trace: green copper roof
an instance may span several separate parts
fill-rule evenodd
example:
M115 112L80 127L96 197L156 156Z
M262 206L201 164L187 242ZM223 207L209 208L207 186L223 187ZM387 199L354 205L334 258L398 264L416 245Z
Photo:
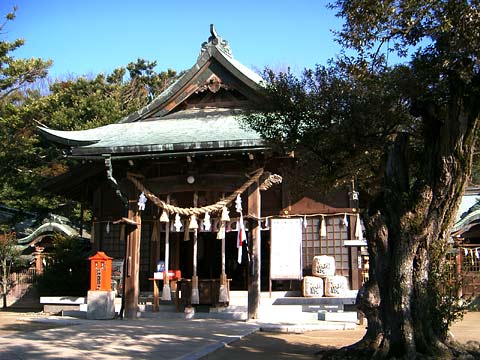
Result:
M151 120L131 123L117 123L93 129L80 131L60 131L43 128L39 129L47 139L64 145L73 146L72 155L91 155L145 153L176 152L182 151L236 149L254 147L263 147L263 142L258 133L242 127L234 111L230 109L204 109L200 110L187 110Z
M23 245L28 244L37 238L46 234L51 234L56 232L63 234L67 236L74 236L79 235L77 231L70 226L66 224L62 224L54 222L49 222L43 224L37 228L34 232L27 236L23 238L17 240L17 244Z
M113 124L93 129L80 131L60 131L40 127L39 131L44 137L53 142L70 147L72 156L97 156L107 154L114 154L118 156L138 156L184 152L263 150L264 146L259 134L241 126L237 116L240 110L232 108L247 106L245 101L252 101L258 104L261 77L234 59L228 43L217 35L213 26L211 26L209 40L203 44L196 64L148 105ZM239 93L240 102L231 102L224 106L229 108L205 107L188 104L188 99L197 93L202 93L213 78L228 91L233 89ZM211 91L217 93L218 89ZM216 106L209 104L203 106ZM180 106L187 103L186 107Z

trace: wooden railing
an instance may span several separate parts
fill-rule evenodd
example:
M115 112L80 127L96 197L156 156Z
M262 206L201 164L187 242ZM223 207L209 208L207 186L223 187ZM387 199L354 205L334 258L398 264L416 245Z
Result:
M10 276L10 280L14 285L23 284L35 284L37 278L36 269L31 268L29 269L20 271L20 272L11 273Z

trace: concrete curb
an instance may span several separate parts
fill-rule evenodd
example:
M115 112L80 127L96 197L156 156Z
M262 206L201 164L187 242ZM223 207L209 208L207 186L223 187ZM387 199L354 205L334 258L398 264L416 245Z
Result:
M335 323L313 324L278 324L270 323L268 324L260 324L260 331L269 332L293 333L297 334L304 333L309 331L326 330L356 330L356 324L352 323Z

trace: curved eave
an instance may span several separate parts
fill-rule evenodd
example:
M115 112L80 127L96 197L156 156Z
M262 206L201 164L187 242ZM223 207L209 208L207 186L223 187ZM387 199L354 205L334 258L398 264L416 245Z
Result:
M451 231L452 235L457 235L463 233L467 231L472 227L479 224L480 220L480 210L475 210L467 215L462 219L457 222L453 227Z
M63 145L68 147L85 146L91 145L96 143L100 140L94 139L88 139L88 130L82 131L63 131L50 129L43 127L38 126L37 129L42 137L50 141L57 144Z
M108 154L163 154L175 152L213 151L240 151L244 149L264 147L265 145L259 133L242 126L236 112L230 109L216 110L188 111L178 112L169 116L130 123L112 124L89 130L71 132L56 131L48 129L49 134L55 135L63 141L65 145L71 144L74 139L78 145L70 145L71 155L76 156L86 156Z
M37 238L44 235L48 234L57 233L55 232L61 233L67 236L73 236L78 235L78 232L72 228L68 225L51 222L43 224L39 227L31 234L26 237L17 240L17 244L22 245L29 244Z
M262 140L247 140L219 141L214 141L190 143L151 144L126 146L100 147L83 147L72 149L72 156L79 156L98 155L107 154L145 154L160 155L167 156L174 153L177 154L182 152L195 154L195 152L202 151L208 152L217 151L231 152L237 150L242 151L247 151L252 148L256 151L265 150L266 148Z

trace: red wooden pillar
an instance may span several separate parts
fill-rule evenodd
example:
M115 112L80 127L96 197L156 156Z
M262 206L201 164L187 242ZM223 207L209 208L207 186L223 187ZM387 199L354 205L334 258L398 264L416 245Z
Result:
M261 217L261 202L259 185L258 180L248 188L248 216L254 219L250 223L250 235L251 257L251 272L249 277L248 290L248 319L258 319L258 311L260 303L260 273L261 265L260 261L261 255L260 251L261 247L261 231L260 226L257 220Z
M456 270L455 268L456 274L458 279L461 279L462 275L462 271L463 255L462 249L458 248L457 249L458 251L455 257L455 264ZM463 296L464 291L463 287L464 286L460 287L458 291L458 295L459 297Z

